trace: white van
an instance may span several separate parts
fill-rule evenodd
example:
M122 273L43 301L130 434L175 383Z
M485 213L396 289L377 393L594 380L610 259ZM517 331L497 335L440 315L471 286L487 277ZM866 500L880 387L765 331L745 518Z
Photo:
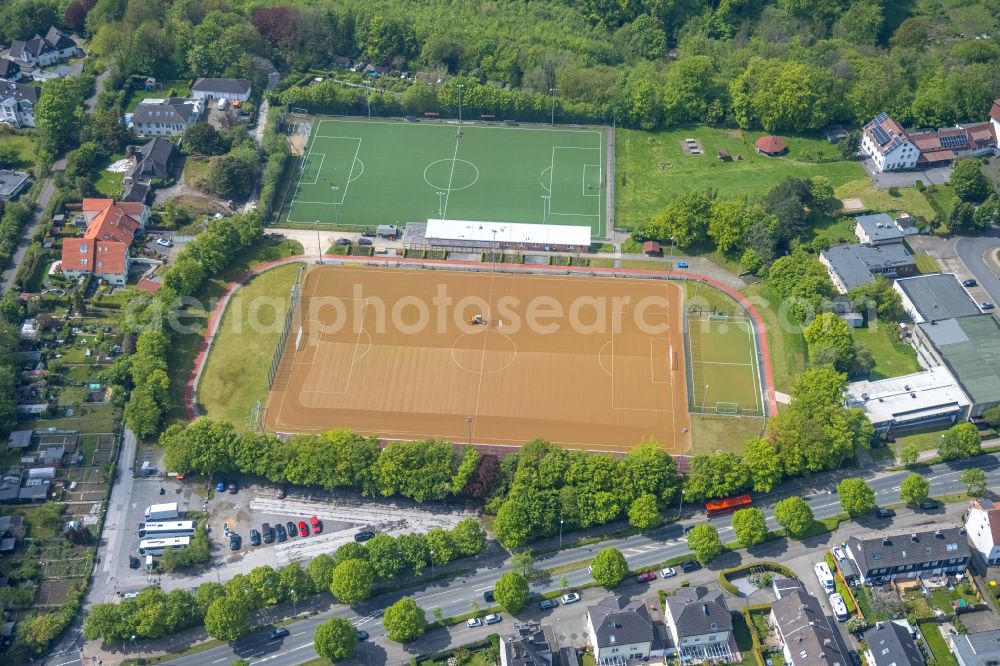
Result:
M825 592L829 594L835 592L835 584L833 575L828 565L824 562L819 562L814 565L814 570L819 581Z
M840 594L835 592L829 596L831 607L834 614L838 621L846 621L850 616L845 602Z
M222 98L218 100L217 105L217 110L222 111L226 109L228 104L228 100L226 98Z

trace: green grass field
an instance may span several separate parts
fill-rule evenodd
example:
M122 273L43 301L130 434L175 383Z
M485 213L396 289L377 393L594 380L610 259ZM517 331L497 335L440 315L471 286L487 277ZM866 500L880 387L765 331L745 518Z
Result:
M125 110L128 113L132 113L144 99L162 99L170 95L177 97L187 97L191 95L191 87L192 81L188 80L162 80L162 89L149 91L137 90L132 90L129 94Z
M633 228L657 212L673 197L683 192L716 189L720 197L761 196L786 176L809 177L818 175L828 178L834 187L866 177L860 163L846 161L816 162L837 155L836 147L819 138L782 136L789 148L787 156L772 158L759 156L755 151L754 142L762 133L696 126L671 131L649 132L633 130L618 130L616 136L616 226ZM702 155L687 155L682 148L684 138L696 138L704 150ZM716 156L719 149L726 149L734 159L726 163Z
M12 146L16 148L18 152L18 163L10 166L17 167L27 167L34 163L35 155L35 150L33 138L29 135L25 134L4 133L0 135L0 145L7 146Z
M199 402L209 416L230 421L240 429L250 425L250 416L256 402L266 402L268 387L268 373L279 338L280 326L275 326L276 318L285 316L269 307L261 308L258 320L265 330L259 331L249 325L248 314L255 299L284 299L287 304L289 290L300 270L301 264L290 264L272 269L253 278L238 290L230 302L206 365L199 387ZM235 386L241 387L237 392L230 389Z
M912 346L902 343L898 340L895 325L891 322L886 322L874 327L851 329L852 338L871 352L876 363L870 374L870 379L875 380L900 376L918 372L920 367L916 357L916 353Z
M758 359L749 321L745 318L717 319L706 316L689 315L687 325L692 394L689 398L693 411L709 413L736 413L733 408L738 408L740 413L762 415Z
M835 194L839 199L855 198L860 199L866 210L879 212L896 213L906 212L912 215L923 217L929 221L935 217L935 213L924 194L913 188L898 188L899 196L893 196L886 190L880 190L876 189L870 178L863 175L857 179L835 187Z
M604 236L606 190L603 184L606 159L603 130L584 130L463 125L461 131L453 124L321 119L313 124L310 141L300 172L293 175L295 185L286 217L288 222L352 225L399 224L436 218L459 220L590 226L595 236Z

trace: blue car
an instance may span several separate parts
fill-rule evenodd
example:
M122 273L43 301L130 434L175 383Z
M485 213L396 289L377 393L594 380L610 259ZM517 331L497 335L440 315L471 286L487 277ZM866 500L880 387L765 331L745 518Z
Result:
M219 493L225 492L226 488L226 483L224 479L221 479L216 482L215 488L216 492L221 492Z
M676 265L677 265L677 268L688 268L688 263L685 261L678 261Z

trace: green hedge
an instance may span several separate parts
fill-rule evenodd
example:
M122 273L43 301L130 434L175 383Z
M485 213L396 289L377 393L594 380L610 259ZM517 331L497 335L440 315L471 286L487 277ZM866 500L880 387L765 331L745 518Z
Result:
M745 622L750 632L753 647L752 652L757 666L767 666L763 656L763 649L752 619L751 614L757 611L766 610L770 608L769 604L746 605L742 610L742 614Z
M753 569L762 569L772 572L779 573L791 579L796 580L798 578L792 570L785 566L775 562L765 561L759 561L720 571L719 576L719 585L726 591L734 595L738 595L739 591L737 587L730 582L730 578L736 578L748 573Z

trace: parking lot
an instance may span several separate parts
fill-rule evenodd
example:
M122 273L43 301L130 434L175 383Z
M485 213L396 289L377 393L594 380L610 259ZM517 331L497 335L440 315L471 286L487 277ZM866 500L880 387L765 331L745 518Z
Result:
M189 589L207 581L224 581L263 565L277 567L296 561L304 564L321 553L332 553L341 545L351 541L359 530L368 530L396 535L428 531L435 527L450 528L475 512L444 510L440 507L367 499L335 497L322 493L308 494L291 487L285 499L278 499L276 486L265 484L244 485L237 480L237 493L216 492L214 483L210 485L203 480L139 477L133 478L127 506L121 507L119 527L109 538L109 561L99 566L98 589L104 589L104 600L141 589L154 582L166 590L181 588ZM176 501L181 512L208 512L208 527L213 549L213 560L209 565L186 572L157 575L129 567L129 557L138 553L138 525L143 522L146 506ZM288 536L286 541L251 546L250 528L260 531L263 523L285 525L289 521L307 523L309 536ZM240 535L242 543L238 551L231 551L225 527ZM314 534L310 524L312 515L320 521L322 532Z

